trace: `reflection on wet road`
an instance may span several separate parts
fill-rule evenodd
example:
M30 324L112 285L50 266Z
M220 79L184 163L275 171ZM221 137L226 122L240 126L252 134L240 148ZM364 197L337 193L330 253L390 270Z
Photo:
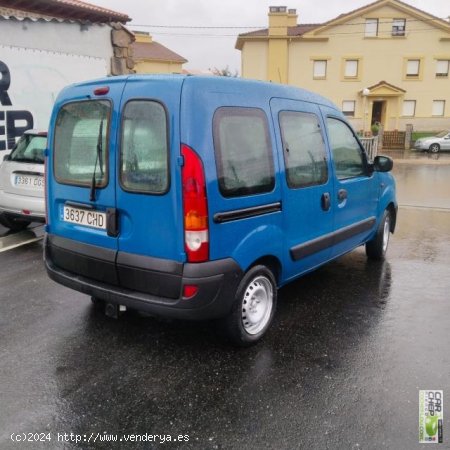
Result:
M450 212L423 208L434 204L435 194L423 184L432 183L448 192L450 181L446 167L435 172L416 165L411 169L396 166L401 201L421 208L400 208L398 225L385 263L368 262L361 248L281 289L275 325L265 340L253 348L236 350L225 345L217 335L213 323L190 323L160 320L136 314L127 314L116 322L95 311L87 297L49 281L42 266L40 242L2 253L0 323L0 448L136 449L165 448L222 449L422 449L418 441L418 390L432 388L450 392L449 312ZM103 443L90 444L56 443L57 433L119 433L189 435L189 443L167 445ZM11 432L52 432L53 441L42 446L13 444L10 439ZM449 414L444 413L444 448L449 448Z
M401 206L433 208L446 209L450 210L450 165L420 165L394 164L394 173L397 183L397 193L398 201Z

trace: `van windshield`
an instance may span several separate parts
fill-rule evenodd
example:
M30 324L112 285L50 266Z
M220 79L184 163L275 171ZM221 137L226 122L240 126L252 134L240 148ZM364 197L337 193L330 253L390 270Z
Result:
M19 140L14 148L11 153L9 158L11 161L35 163L44 164L44 151L45 153L47 139L45 135L38 135L24 134Z
M111 105L109 101L100 100L69 103L63 106L59 112L56 120L54 144L54 170L56 180L61 183L85 186L91 184L94 173L97 187L105 187L108 181L108 134Z

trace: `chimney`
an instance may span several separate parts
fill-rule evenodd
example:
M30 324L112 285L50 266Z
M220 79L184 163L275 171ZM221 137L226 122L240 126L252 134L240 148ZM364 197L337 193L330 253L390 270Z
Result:
M269 36L287 36L288 19L288 14L286 6L270 6L268 15L269 19Z
M152 37L148 32L134 31L135 36L136 40L135 42L142 43L152 43Z
M297 9L288 9L288 27L293 27L297 26L298 16L296 10Z

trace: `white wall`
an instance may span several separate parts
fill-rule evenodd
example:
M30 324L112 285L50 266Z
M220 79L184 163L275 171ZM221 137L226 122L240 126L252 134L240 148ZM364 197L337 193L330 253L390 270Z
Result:
M47 129L53 103L60 90L68 84L109 75L113 51L111 41L111 28L107 25L83 25L77 22L37 21L0 18L0 60L3 71L0 81L0 90L5 91L8 75L5 71L9 72L9 85L7 92L11 106L3 94L3 105L0 101L0 162L4 148L10 149L15 139L15 132L27 126L27 120L16 120L13 124L11 117L31 117L26 112L31 113L34 122L33 127L43 130Z

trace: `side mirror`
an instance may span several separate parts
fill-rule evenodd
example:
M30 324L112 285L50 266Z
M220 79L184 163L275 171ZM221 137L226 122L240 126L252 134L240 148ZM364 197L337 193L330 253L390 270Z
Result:
M6 154L3 158L3 161L9 161L11 159L9 153L7 156Z
M374 165L374 170L378 172L388 172L392 170L393 166L393 161L390 157L384 156L376 156L374 160L373 167Z

